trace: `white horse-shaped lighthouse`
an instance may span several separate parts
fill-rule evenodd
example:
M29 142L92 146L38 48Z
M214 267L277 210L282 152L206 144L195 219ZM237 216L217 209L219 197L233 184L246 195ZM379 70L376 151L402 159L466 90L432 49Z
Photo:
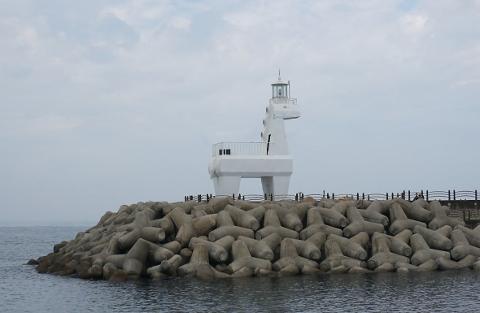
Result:
M221 142L213 145L212 158L209 165L209 172L214 184L215 194L219 196L235 195L239 193L241 178L261 178L263 192L268 195L288 195L290 177L293 171L293 161L288 151L288 145L285 131L284 120L300 118L300 113L297 106L296 99L290 98L290 82L283 82L279 74L278 80L272 84L272 96L266 109L266 116L263 122L264 127L260 142Z

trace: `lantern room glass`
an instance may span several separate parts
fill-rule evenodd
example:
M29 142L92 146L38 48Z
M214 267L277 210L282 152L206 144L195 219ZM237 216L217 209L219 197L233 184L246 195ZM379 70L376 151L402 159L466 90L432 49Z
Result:
M272 96L273 98L277 98L288 97L288 84L275 84L273 85L272 86Z

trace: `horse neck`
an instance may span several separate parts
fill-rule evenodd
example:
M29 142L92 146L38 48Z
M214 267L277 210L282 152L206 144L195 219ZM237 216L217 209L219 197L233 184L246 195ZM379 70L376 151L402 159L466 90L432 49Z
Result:
M265 141L270 141L269 148L269 155L283 155L288 154L288 147L285 130L284 122L284 118L274 118L275 112L268 112L265 121L264 136L262 139Z

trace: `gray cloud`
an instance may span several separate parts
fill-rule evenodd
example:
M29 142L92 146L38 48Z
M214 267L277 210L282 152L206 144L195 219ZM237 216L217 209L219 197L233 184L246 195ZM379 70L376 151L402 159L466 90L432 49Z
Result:
M438 189L478 187L479 131L480 50L478 20L480 16L480 1L368 1L235 1L227 3L219 1L86 1L71 3L60 1L18 1L0 4L0 152L0 191L2 218L0 224L48 224L94 222L105 210L114 209L123 203L147 200L182 200L184 194L213 192L207 170L212 143L222 140L258 140L264 108L270 94L269 84L279 67L286 78L292 80L292 95L298 98L303 117L287 124L291 152L295 158L295 171L290 191L320 192L324 189L335 192L382 192L426 188ZM246 181L241 192L260 192L260 186L257 181Z

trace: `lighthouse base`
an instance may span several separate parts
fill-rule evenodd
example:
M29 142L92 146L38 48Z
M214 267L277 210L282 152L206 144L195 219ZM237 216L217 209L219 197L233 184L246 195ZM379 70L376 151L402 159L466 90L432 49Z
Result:
M290 156L268 156L216 157L212 159L209 168L210 174L213 181L216 196L229 196L239 194L241 178L260 178L264 195L288 195L290 178L293 168L293 162Z

